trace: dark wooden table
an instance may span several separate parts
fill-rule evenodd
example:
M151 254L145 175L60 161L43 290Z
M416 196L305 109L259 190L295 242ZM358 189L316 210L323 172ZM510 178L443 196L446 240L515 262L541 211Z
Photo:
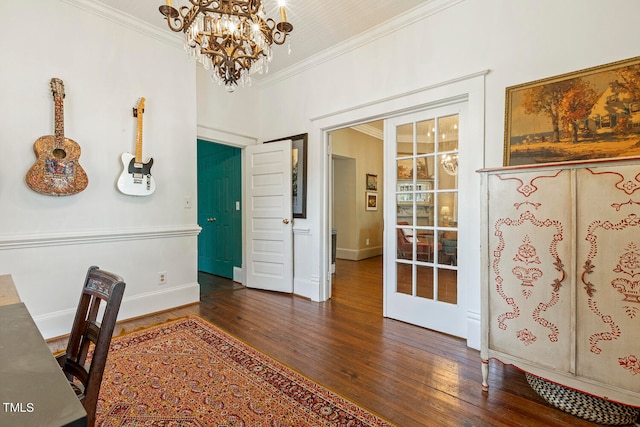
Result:
M0 306L0 426L5 427L33 427L86 426L87 414L65 377L24 304L20 302Z

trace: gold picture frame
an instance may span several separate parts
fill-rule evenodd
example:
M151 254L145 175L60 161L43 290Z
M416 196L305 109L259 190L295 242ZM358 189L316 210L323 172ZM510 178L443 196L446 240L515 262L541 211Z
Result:
M543 163L578 161L602 158L640 156L640 56L629 59L506 88L504 157L503 164L507 166Z
M368 174L367 172L366 177L366 190L369 191L377 191L377 175L373 174Z

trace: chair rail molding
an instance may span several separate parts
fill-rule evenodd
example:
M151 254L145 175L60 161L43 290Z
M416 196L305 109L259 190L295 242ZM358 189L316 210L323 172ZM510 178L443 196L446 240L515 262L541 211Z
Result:
M201 230L200 225L194 224L193 225L171 226L165 226L130 229L96 230L89 230L77 232L56 233L44 234L32 234L10 235L0 236L0 251L5 250L9 250L55 246L89 244L122 241L153 239L165 239L170 238L198 236Z

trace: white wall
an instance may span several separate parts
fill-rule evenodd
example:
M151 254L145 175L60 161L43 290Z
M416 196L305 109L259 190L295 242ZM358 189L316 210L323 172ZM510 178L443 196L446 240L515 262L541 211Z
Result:
M93 264L120 274L128 284L119 318L129 318L199 300L197 279L196 134L195 66L188 61L179 41L164 32L142 29L135 20L118 21L109 10L84 0L23 0L19 2L0 2L0 14L5 18L0 29L0 141L6 161L0 172L0 274L12 274L19 293L46 338L68 333L87 268ZM65 135L78 143L82 150L79 162L90 178L88 187L79 194L61 197L44 196L29 189L24 182L25 173L35 161L32 145L39 136L53 134L53 102L49 84L51 77L61 77L65 86ZM143 128L143 155L155 158L152 171L157 183L157 191L148 197L125 196L117 191L115 183L122 170L120 154L135 150L136 120L131 115L138 98L144 96L146 100ZM159 286L157 276L160 271L167 271L168 284ZM193 208L183 208L185 197L190 197Z
M259 101L259 89L254 85L236 89L233 93L227 92L224 86L220 86L211 79L211 73L198 66L196 75L198 91L197 96L198 138L214 142L222 143L239 147L256 144L258 140L260 120Z
M638 55L637 41L640 35L637 17L640 12L640 3L635 0L619 0L613 3L599 0L517 0L462 0L433 15L428 14L432 5L446 5L446 1L425 2L424 17L413 22L409 19L402 20L403 25L390 24L381 31L374 31L373 40L361 46L355 43L337 47L341 54L330 60L316 64L310 61L300 65L295 72L270 76L259 89L260 140L309 132L309 181L308 219L297 222L309 230L303 245L296 245L295 258L310 260L306 270L296 272L296 281L313 285L305 288L311 298L318 299L317 291L325 277L322 252L324 233L324 166L322 132L312 132L317 119L430 87L464 76L489 70L485 83L484 116L473 118L484 122L484 135L475 135L479 142L473 155L488 167L501 165L503 149L505 87L632 57ZM479 346L479 282L475 282L469 298L469 317L476 320L469 334L469 345ZM478 248L461 248L460 257L478 257ZM210 126L224 128L224 124L213 117L207 117ZM244 106L231 100L226 106L240 112ZM371 117L353 117L364 122Z

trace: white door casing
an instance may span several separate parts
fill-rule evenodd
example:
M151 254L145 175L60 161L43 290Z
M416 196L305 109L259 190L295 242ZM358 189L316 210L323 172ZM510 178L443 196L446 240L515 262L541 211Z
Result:
M293 260L292 197L291 178L292 174L291 139L265 144L254 145L246 147L245 188L245 206L246 212L245 239L246 261L245 283L246 287L289 293L293 293Z

